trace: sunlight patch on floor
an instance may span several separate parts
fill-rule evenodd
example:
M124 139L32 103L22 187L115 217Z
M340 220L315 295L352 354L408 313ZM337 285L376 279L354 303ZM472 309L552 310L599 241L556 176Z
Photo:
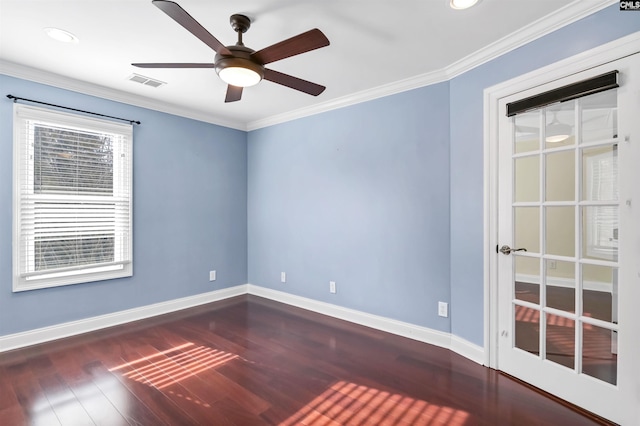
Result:
M344 381L340 381L312 401L282 423L281 426L298 425L316 426L359 425L448 425L452 426L463 425L469 416L467 412L448 407L433 404L420 400Z
M158 389L162 389L205 371L217 367L238 357L237 355L203 346L197 346L192 343L182 345L128 362L122 364L109 370L122 372L123 376Z

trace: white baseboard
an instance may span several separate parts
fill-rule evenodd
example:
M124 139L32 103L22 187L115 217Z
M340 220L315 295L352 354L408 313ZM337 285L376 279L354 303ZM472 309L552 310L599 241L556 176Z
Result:
M451 344L449 349L458 354L470 360L482 365L486 365L485 360L485 353L484 348L468 341L458 336L451 335Z
M0 352L7 351L93 331L181 310L245 294L250 294L365 326L375 329L448 349L479 364L484 364L484 349L459 337L447 333L416 325L343 307L249 284L233 287L113 313L65 323L0 337Z
M4 336L0 336L0 352L6 351L76 335L151 317L173 312L229 298L247 293L247 284L214 291L131 309L89 318Z
M451 334L416 325L339 306L306 298L275 290L248 284L248 293L336 318L412 339L451 350L479 364L484 364L485 359L484 348Z

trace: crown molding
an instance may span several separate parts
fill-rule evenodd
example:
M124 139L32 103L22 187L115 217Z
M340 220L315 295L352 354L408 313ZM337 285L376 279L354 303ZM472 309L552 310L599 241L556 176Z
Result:
M241 121L213 119L210 114L200 111L186 109L183 107L77 80L56 74L6 61L0 59L0 73L45 84L136 106L239 130L250 131L365 102L449 80L513 50L618 2L618 0L574 0L573 2L552 13L442 69L434 71L362 91L315 105L245 123Z
M169 103L113 89L27 66L0 59L0 73L10 76L80 93L144 108L200 121L244 131L247 129L244 122L232 120L212 120L211 114L186 108Z
M549 15L545 16L514 32L448 66L444 70L449 80L496 58L581 19L620 1L616 0L574 0L574 1Z
M359 92L309 107L296 110L247 123L247 130L250 131L341 108L437 83L450 80L455 77L541 37L618 2L618 0L574 0L573 2L554 12L522 28L442 69L381 86Z
M281 114L250 122L246 126L248 131L254 130L321 113L369 101L437 83L442 82L447 80L447 76L443 69L433 72L427 73L362 91L308 107L299 109Z

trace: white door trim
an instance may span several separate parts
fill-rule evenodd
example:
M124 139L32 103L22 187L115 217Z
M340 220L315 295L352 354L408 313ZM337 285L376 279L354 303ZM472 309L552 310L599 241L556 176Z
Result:
M495 248L499 243L497 238L498 226L498 139L499 117L505 111L500 111L498 105L500 99L613 61L640 51L640 32L637 32L592 49L485 89L484 94L484 128L483 132L484 160L484 203L483 207L484 225L484 344L485 360L484 364L492 368L499 369L497 353L498 345L498 325L497 254Z

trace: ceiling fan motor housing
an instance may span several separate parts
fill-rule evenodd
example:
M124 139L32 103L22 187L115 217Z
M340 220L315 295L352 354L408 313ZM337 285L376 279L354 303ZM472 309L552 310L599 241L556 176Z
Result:
M245 68L256 72L260 77L261 81L264 77L264 67L262 64L258 63L251 59L251 55L255 51L242 45L232 45L230 46L226 46L233 54L233 56L216 54L215 59L215 68L217 75L226 68L233 67Z

